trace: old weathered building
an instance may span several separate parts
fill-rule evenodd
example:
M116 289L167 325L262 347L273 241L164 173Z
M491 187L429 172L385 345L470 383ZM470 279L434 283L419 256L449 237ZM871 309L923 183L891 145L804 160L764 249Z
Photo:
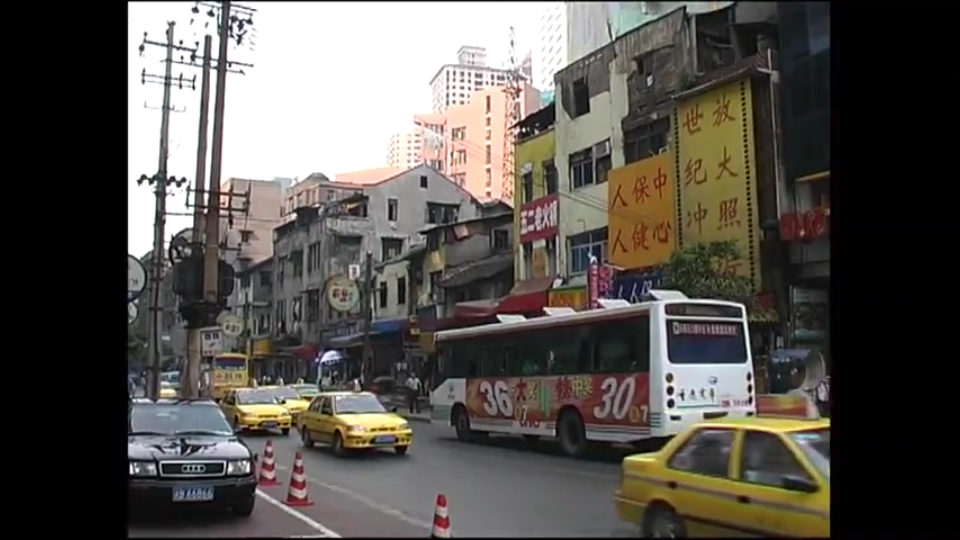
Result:
M328 297L331 290L326 286L331 278L340 277L350 280L360 289L365 253L371 251L375 264L396 257L420 239L420 229L431 224L449 223L479 214L479 202L442 174L427 166L421 165L375 184L355 185L333 182L323 179L310 180L317 192L312 205L294 209L296 218L274 229L274 254L273 325L276 336L302 358L312 359L319 347L351 348L360 344L360 302L343 311L335 310Z

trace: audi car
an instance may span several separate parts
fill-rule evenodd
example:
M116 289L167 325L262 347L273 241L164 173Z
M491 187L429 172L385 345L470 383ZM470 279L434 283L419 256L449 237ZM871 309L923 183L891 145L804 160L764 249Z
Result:
M154 401L136 398L129 402L128 420L129 499L132 510L162 506L188 507L205 506L227 509L237 516L248 517L253 513L256 499L255 455L245 443L240 440L216 403L206 399L161 399Z

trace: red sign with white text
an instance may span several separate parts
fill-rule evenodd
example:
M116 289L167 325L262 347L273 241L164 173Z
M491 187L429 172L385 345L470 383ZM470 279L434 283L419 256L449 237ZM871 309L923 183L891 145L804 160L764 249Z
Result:
M559 409L565 405L574 404L580 412L586 425L611 425L649 426L649 373L633 373L629 374L607 374L518 377L489 377L469 379L467 383L465 404L471 417L513 419L519 421L522 427L538 427L547 422L556 422Z
M520 242L525 243L552 237L558 235L559 217L559 198L557 194L551 194L529 202L522 206L520 212Z

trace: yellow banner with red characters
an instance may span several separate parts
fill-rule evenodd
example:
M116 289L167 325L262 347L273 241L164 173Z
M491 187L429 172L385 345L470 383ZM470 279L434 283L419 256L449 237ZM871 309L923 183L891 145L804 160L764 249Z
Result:
M752 100L750 80L745 79L700 95L682 103L675 111L673 122L675 133L675 173L678 180L679 202L676 215L678 226L678 246L682 248L704 242L736 240L741 253L741 259L735 263L737 273L752 278L756 286L760 284L759 216L757 192Z
M612 265L626 269L654 266L668 261L676 246L675 236L676 226L676 199L673 160L671 154L660 154L610 171L608 186L608 222L609 226L608 245L608 260Z

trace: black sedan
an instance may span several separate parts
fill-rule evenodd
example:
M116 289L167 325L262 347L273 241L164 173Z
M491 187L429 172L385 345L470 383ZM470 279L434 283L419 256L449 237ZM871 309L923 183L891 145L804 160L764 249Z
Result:
M128 443L129 479L129 496L131 508L166 506L211 506L229 509L236 515L246 517L252 514L256 499L255 454L236 435L216 404L209 400L165 399L156 400L134 399L130 401Z

